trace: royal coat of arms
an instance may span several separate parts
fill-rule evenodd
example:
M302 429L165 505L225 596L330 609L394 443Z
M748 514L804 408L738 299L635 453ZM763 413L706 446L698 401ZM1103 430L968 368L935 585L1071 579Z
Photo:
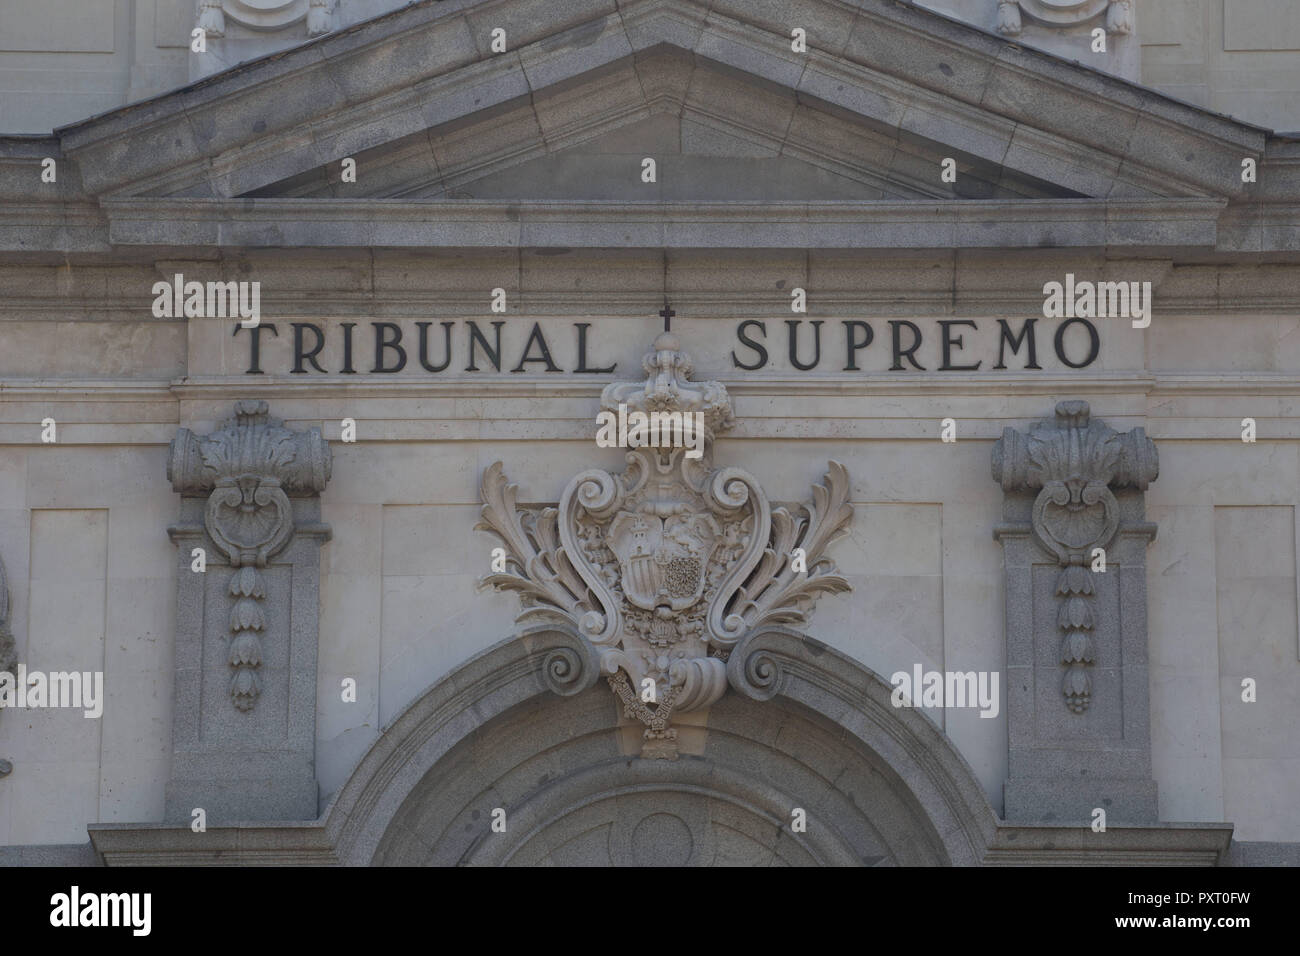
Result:
M824 484L814 485L812 505L773 508L755 477L741 468L713 466L713 438L734 424L730 398L721 383L689 381L693 366L674 333L664 332L644 358L645 382L611 384L602 393L602 409L689 416L703 424L703 453L692 458L686 447L662 443L630 448L624 473L588 469L571 478L556 507L519 508L499 462L486 469L481 482L483 530L494 532L506 544L507 570L484 577L483 584L519 592L523 606L516 623L526 627L546 625L572 633L624 704L627 715L645 723L643 756L676 756L671 716L709 707L728 689L727 660L732 650L752 629L768 624L805 625L820 594L850 589L824 551L846 531L852 516L845 468L832 461Z

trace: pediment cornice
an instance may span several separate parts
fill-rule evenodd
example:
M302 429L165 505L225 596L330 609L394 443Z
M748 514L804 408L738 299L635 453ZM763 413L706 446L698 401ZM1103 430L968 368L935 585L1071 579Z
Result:
M611 202L494 202L455 200L330 200L285 199L235 200L117 199L103 201L109 222L109 241L115 246L393 248L475 247L844 249L1061 248L1215 248L1223 199L1077 200L735 203Z
M58 131L63 154L77 163L87 192L100 197L180 194L224 198L249 193L365 150L472 121L475 114L521 101L541 110L569 89L623 68L634 71L667 49L708 69L732 71L749 82L900 140L937 144L970 161L998 164L1015 175L1047 179L1081 195L1104 198L1152 196L1241 198L1240 160L1263 157L1267 133L1070 62L1037 52L925 10L879 0L808 0L798 8L809 29L809 54L791 53L788 30L771 5L728 0L594 0L580 5L515 0L421 2L286 52L245 64L186 88ZM644 109L683 96L669 82L644 89ZM486 45L494 26L506 29L511 52L494 56Z

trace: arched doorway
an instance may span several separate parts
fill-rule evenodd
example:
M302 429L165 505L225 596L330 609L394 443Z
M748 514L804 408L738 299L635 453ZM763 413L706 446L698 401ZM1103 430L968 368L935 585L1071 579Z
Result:
M712 705L699 750L669 761L629 755L621 742L616 702L603 686L560 697L547 688L545 672L559 661L547 634L510 640L478 656L434 686L383 734L330 808L328 818L343 862L382 865L929 865L979 863L996 827L995 817L969 767L934 724L914 711L891 707L887 683L846 656L793 632L776 629L738 647L751 680ZM504 833L492 829L493 810L505 810ZM807 825L792 827L798 809Z

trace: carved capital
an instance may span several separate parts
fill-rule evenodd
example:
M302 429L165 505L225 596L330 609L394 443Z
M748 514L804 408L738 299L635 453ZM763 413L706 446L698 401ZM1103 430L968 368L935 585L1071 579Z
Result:
M729 396L720 382L691 382L692 364L674 333L663 333L643 360L646 381L610 384L601 396L603 409L702 415L707 435L701 458L689 458L684 447L637 446L626 453L627 470L618 474L591 468L571 478L556 507L520 508L499 462L486 469L481 482L482 520L478 527L501 538L506 555L503 566L482 580L483 585L517 592L521 596L520 626L549 625L570 632L583 646L554 660L566 690L591 655L629 715L645 724L643 756L676 756L671 715L704 709L720 698L728 686L728 659L734 647L755 629L774 624L805 625L820 594L850 590L825 552L852 520L847 471L832 461L824 483L813 486L812 503L791 509L771 505L758 480L742 468L713 466L711 437L734 423Z
M209 493L223 479L233 479L252 474L276 480L288 495L319 494L330 478L331 460L328 447L317 428L298 433L285 428L282 421L269 416L267 402L259 400L242 400L235 403L234 415L210 435L200 436L183 427L171 443L167 474L176 492L190 497Z
M1008 427L993 449L992 474L1005 491L1038 491L1033 508L1033 531L1037 542L1063 565L1082 564L1092 548L1108 546L1118 527L1120 511L1111 489L1130 487L1143 491L1158 475L1158 459L1155 447L1140 427L1121 434L1098 421L1091 420L1089 404L1083 401L1062 401L1055 407L1055 420L1036 423L1024 434Z

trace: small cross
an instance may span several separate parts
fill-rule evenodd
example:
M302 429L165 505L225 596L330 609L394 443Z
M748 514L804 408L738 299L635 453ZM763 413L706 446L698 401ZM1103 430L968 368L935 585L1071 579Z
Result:
M665 298L664 309L658 313L664 320L664 331L669 333L671 324L671 318L677 313L669 307L667 298Z

